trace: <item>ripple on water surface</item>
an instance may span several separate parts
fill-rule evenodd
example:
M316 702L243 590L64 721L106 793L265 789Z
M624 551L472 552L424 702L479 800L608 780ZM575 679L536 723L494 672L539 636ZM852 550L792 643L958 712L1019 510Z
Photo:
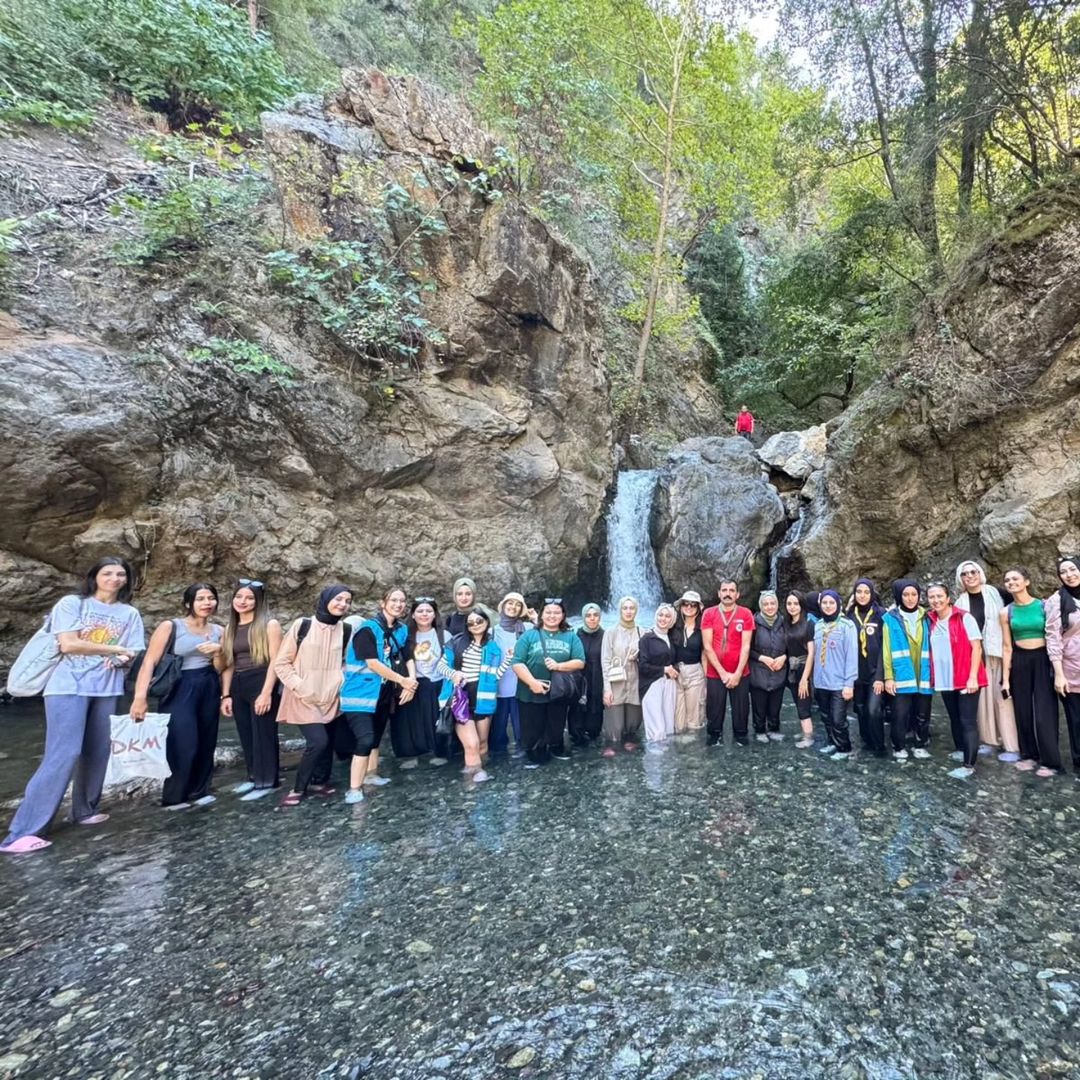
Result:
M706 751L697 740L607 761L591 750L533 773L496 761L491 783L472 789L451 769L402 772L358 807L311 801L293 811L223 797L212 807L172 816L146 804L120 804L101 831L57 827L50 853L0 864L5 913L0 933L0 1070L32 1076L255 1076L732 1078L893 1078L1079 1076L1077 786L1070 776L1045 783L983 758L975 783L950 780L944 757L903 766L870 758L841 764L798 750L787 743Z

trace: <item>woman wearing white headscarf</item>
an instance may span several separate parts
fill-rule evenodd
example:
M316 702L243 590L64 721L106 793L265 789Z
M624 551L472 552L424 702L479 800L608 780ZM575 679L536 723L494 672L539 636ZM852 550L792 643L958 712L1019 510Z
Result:
M676 611L670 604L662 604L657 608L653 629L642 635L638 652L638 683L645 729L646 739L650 743L666 740L674 734L679 672L670 632L676 620Z
M637 749L642 717L638 687L638 649L641 633L636 623L639 605L635 598L626 596L619 600L619 624L605 631L601 649L601 665L603 676L603 701L604 705L603 736L606 745L602 753L606 757L614 756L616 744L621 743L627 752Z
M1012 701L1002 697L1003 663L1003 645L1000 615L1007 602L997 588L988 584L984 568L975 560L965 560L956 569L957 598L954 607L971 614L983 635L983 652L989 684L980 695L977 721L981 753L991 753L993 748L1000 751L999 758L1007 762L1019 762L1019 742Z

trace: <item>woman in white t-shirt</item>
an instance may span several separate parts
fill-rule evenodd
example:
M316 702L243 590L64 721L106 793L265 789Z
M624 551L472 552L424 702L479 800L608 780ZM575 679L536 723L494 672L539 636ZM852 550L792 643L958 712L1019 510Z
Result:
M43 838L74 774L71 820L82 825L96 825L108 819L108 815L97 811L110 752L110 715L114 714L123 691L124 669L145 645L144 626L139 612L129 604L134 574L126 560L110 556L99 560L89 569L81 593L63 597L53 608L49 618L49 631L56 635L61 656L45 688L46 736L44 757L27 786L25 794L0 850L13 855L46 849L52 842Z
M431 755L430 764L434 766L447 764L446 739L438 748L435 727L440 708L439 700L444 686L443 676L438 672L438 665L450 637L443 627L435 598L428 596L419 596L414 599L408 619L409 648L414 660L418 690L411 700L398 706L390 722L391 742L399 767L405 769L415 768L421 756Z

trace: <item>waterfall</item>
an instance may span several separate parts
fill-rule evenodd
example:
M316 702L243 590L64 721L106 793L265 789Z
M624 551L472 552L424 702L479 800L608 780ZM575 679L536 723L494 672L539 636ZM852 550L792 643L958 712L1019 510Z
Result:
M800 539L806 516L805 508L800 508L799 516L788 530L780 544L773 551L770 558L768 587L773 590L777 590L779 563L782 558L791 554ZM783 599L780 604L783 606Z
M630 595L638 600L642 617L648 621L663 598L663 589L650 537L649 521L658 475L658 470L628 470L618 473L615 498L608 516L607 531L609 570L609 603L613 609L622 595Z

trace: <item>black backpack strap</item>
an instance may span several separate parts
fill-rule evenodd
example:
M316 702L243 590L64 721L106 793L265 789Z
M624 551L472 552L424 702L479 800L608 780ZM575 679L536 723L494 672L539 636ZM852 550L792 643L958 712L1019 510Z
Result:
M353 631L352 624L344 623L343 628L342 657L343 662L347 656L348 649L351 641L355 641L357 635ZM360 658L355 656L355 648L354 650L354 656L358 661Z
M309 632L311 621L310 617L301 618L296 637L298 649Z

